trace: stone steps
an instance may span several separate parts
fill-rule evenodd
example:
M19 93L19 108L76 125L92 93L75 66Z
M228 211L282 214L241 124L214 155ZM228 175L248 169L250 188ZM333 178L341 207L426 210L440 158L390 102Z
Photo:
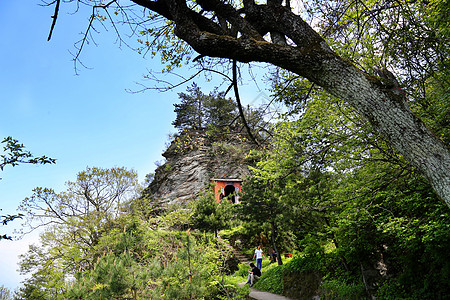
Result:
M218 241L225 246L227 250L231 252L239 261L241 263L249 263L250 261L247 256L236 249L234 248L226 242L219 236L218 237Z

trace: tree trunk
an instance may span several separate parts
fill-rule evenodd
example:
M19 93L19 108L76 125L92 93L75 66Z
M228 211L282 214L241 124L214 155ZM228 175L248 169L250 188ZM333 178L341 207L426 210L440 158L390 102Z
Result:
M272 243L273 248L277 254L277 261L278 265L282 265L283 264L280 253L279 252L277 248L276 241L276 227L274 222L271 223L272 231L271 237ZM270 255L271 257L271 254Z
M241 62L266 62L300 75L322 87L332 95L346 101L370 122L372 126L424 175L438 195L450 206L450 151L439 139L435 137L419 118L414 115L407 105L404 95L396 90L383 85L379 79L363 72L337 55L315 31L300 17L292 13L288 8L274 4L270 5L256 5L254 1L243 0L244 7L238 11L225 1L213 0L196 0L203 10L214 13L210 15L220 16L228 22L230 26L240 33L237 37L227 34L233 30L225 30L211 18L189 8L185 1L177 0L131 0L134 2L151 10L176 23L175 34L186 42L196 51L202 55L207 56L234 59ZM293 44L287 45L268 42L262 37L269 32L275 32L285 35Z

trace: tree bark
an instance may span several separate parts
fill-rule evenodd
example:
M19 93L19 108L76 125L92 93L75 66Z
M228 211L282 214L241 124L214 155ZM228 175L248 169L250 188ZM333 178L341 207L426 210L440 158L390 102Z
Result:
M276 242L276 234L277 236L276 230L276 226L274 222L271 222L272 233L271 236L272 244L273 248L277 254L277 261L278 265L282 265L283 264L280 253L279 253ZM269 253L268 255L271 257L273 255Z
M386 86L377 78L362 71L336 54L319 35L300 17L292 13L289 9L271 1L271 5L257 5L251 0L243 0L244 7L237 10L223 0L196 0L205 12L211 12L224 19L239 33L238 37L227 35L227 31L206 14L202 14L189 8L185 1L177 0L131 0L175 22L175 34L190 45L195 51L206 56L234 59L241 62L266 62L285 69L304 77L322 87L332 95L346 101L368 120L377 131L388 141L420 172L426 177L437 194L450 208L450 151L425 125L408 107L404 95L396 90ZM268 32L282 33L292 43L291 45L279 44L266 41L263 37Z

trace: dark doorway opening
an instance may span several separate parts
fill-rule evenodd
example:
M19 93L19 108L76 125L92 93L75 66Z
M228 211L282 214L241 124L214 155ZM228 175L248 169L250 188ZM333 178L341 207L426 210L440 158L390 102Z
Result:
M235 203L235 197L234 193L235 191L235 187L232 185L227 185L224 190L225 196L226 197L230 195L233 195L228 199L231 199L232 203Z

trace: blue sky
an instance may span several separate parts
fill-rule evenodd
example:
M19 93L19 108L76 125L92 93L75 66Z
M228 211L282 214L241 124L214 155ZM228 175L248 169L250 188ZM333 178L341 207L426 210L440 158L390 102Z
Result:
M36 156L45 155L57 159L56 165L23 165L5 168L0 174L0 202L1 214L13 214L22 199L32 195L32 189L38 186L52 188L59 192L63 190L65 181L74 180L77 172L93 166L106 168L123 166L137 171L141 180L155 169L155 162L164 159L161 155L168 141L168 135L176 132L170 124L174 120L173 103L178 100L177 93L185 91L186 85L175 91L162 93L152 90L141 93L128 93L126 89L139 90L138 82L143 82L143 75L150 70L161 70L159 58L144 57L126 47L120 47L114 43L115 37L112 31L97 36L98 45L89 45L83 50L82 61L89 69L80 68L79 76L75 74L72 54L75 50L73 44L79 39L88 22L88 15L79 13L72 15L63 4L51 41L47 42L53 8L38 6L39 1L12 1L2 0L0 6L0 138L11 136L22 143ZM28 244L37 240L37 235L33 234L20 241L0 241L0 284L12 289L20 285L21 278L17 271L17 256L28 249ZM250 102L265 96L259 92L255 92L255 88L242 88L242 96ZM12 234L11 230L20 225L20 221L15 221L1 228L1 233ZM207 94L212 90L214 84L197 81Z
M142 76L148 69L159 70L159 59L145 58L125 47L119 48L115 43L112 31L98 38L99 46L89 45L83 53L83 62L91 69L81 69L78 77L75 73L70 51L74 51L73 45L87 24L87 15L69 15L64 9L61 13L51 41L46 42L51 22L52 9L39 6L37 1L0 1L0 113L0 139L10 135L22 143L36 156L45 155L58 159L55 165L7 167L0 175L0 207L3 214L13 214L21 200L32 194L32 189L38 186L53 188L57 191L63 190L65 181L74 180L76 173L83 170L88 166L108 167L123 166L137 171L142 181L146 174L155 171L155 162L164 159L161 155L170 134L175 132L170 123L174 120L173 104L177 99L176 91L164 93L153 91L135 94L128 93L125 89L139 89L135 82L142 82ZM36 234L18 242L0 241L0 284L12 288L18 286L21 280L17 273L17 255L26 251L28 243L36 239ZM0 228L2 233L8 233L21 222L16 221Z

